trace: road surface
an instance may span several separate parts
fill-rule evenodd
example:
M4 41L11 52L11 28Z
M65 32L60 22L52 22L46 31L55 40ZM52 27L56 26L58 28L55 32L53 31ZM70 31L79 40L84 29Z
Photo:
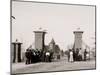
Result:
M95 69L95 60L88 61L84 61L76 62L71 63L67 61L67 57L66 56L62 58L61 59L54 62L42 62L26 65L24 62L20 63L16 63L12 64L12 74L21 73L29 73L44 72L59 71L68 70L73 70L88 69Z

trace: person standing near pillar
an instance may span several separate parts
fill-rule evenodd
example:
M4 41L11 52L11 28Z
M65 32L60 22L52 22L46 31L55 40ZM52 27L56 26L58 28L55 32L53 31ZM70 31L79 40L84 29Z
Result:
M33 55L32 50L31 48L29 51L29 64L33 63L32 62L32 53Z
M79 61L82 61L82 51L80 47L78 57L79 57Z
M78 58L79 50L80 49L76 48L75 56L75 60L78 61Z
M76 61L76 58L75 60L76 56L75 51L73 47L72 51L73 49L73 61Z
M73 62L73 52L74 51L70 50L70 56L69 61L72 62Z
M48 50L45 54L46 58L45 56L45 61L47 62L51 62L49 60L50 56L50 52Z
M68 55L68 61L69 63L70 53L70 48L68 51L67 57Z
M26 60L25 64L29 64L29 50L27 49L25 53Z
M85 48L84 55L84 61L86 61L87 57L86 59L87 52Z

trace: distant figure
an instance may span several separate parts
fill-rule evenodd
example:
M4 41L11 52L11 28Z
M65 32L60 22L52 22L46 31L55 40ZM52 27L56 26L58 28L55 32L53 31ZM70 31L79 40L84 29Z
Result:
M45 51L43 50L41 50L40 55L41 58L40 58L42 62L45 62Z
M53 52L50 52L49 61L52 62L53 56Z
M70 54L70 49L69 49L67 54L68 58L68 62L69 62Z
M78 56L79 61L82 61L82 51L80 47L79 51Z
M26 60L25 64L30 64L30 60L29 53L29 49L27 49L25 53Z
M51 62L49 61L50 57L50 52L46 52L45 54L46 58L45 61L47 62Z
M29 62L31 65L32 61L32 53L33 55L31 48L29 51Z
M40 60L40 51L38 49L37 54L38 61L37 59L38 63Z
M85 48L84 55L84 61L86 61L87 57L86 59L87 52Z
M73 51L73 61L76 61L76 54L74 48Z
M34 49L33 54L33 63L36 63L38 58L37 57L37 53Z
M79 55L78 57L79 53L79 49L77 48L76 47L75 59L77 61L79 61Z
M57 59L60 59L60 54L58 54L57 57Z
M69 61L72 62L73 62L73 51L71 49L69 53L70 55Z
M36 59L35 58L36 62L39 62L40 60L40 51L38 50L34 53L36 53L36 57L35 55Z
M31 63L35 63L35 58L36 54L34 48L32 51L31 59Z

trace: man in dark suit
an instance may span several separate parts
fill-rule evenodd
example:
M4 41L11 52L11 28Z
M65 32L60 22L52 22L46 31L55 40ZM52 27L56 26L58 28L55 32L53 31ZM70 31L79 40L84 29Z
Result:
M27 49L25 53L26 60L25 64L29 64L29 57L30 59L29 54L29 49Z
M86 56L87 52L85 48L84 55L84 61L86 61Z

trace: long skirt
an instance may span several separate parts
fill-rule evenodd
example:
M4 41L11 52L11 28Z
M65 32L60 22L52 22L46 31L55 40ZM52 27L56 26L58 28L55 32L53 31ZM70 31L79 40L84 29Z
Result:
M71 54L69 60L71 62L73 62L73 54Z

